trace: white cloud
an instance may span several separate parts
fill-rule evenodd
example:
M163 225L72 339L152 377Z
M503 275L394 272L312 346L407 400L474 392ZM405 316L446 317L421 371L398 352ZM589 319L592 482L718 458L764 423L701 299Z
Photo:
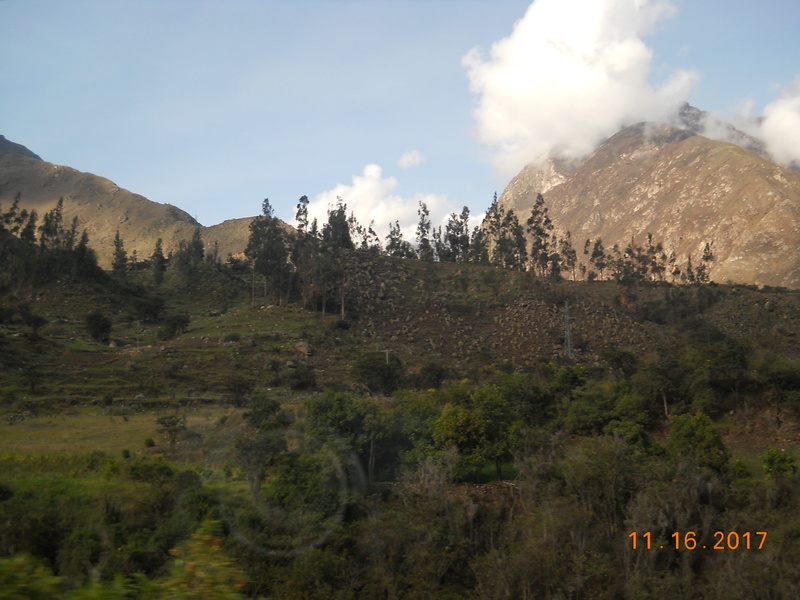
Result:
M794 164L800 166L800 77L789 86L781 91L776 99L765 107L764 118L761 127L761 136L767 145L768 150L775 160L781 163L789 165Z
M388 233L390 224L398 220L405 239L413 244L415 240L419 202L424 202L429 209L431 221L435 226L444 221L450 213L456 210L452 202L442 195L418 193L410 197L404 197L396 194L399 183L395 177L383 177L382 167L375 164L369 164L364 167L362 175L353 175L351 185L339 184L329 190L316 195L309 203L309 220L317 218L320 229L327 220L328 210L335 207L340 197L347 206L348 215L352 212L365 228L374 220L376 231L383 241Z
M653 53L641 38L660 21L673 15L676 10L668 3L646 0L536 0L514 27L511 35L493 44L487 58L475 47L461 61L467 71L471 92L479 96L474 112L477 139L491 150L490 160L500 176L509 177L527 163L554 154L569 158L581 158L593 150L598 143L627 123L665 118L685 98L696 76L690 71L677 71L657 90L648 81Z
M777 98L765 106L763 117L754 114L755 101L751 99L745 100L735 107L732 114L718 113L710 113L702 123L702 134L707 137L731 142L746 146L749 140L743 138L737 130L762 142L767 152L775 162L791 167L800 167L800 76L791 85L779 91ZM730 129L732 124L736 129Z
M400 168L405 169L416 166L422 163L424 159L422 155L416 150L412 150L407 152L406 152L398 159L397 164Z

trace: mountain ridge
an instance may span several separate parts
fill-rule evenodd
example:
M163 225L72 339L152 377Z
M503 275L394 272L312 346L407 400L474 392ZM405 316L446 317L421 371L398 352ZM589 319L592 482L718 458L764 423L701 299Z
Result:
M0 154L16 154L39 160L43 160L38 155L34 153L26 147L22 145L9 140L2 135L0 135Z
M618 243L622 248L632 239L643 245L649 232L683 263L690 256L698 259L705 243L712 243L716 259L711 267L710 276L713 281L800 287L800 174L770 162L762 156L733 143L713 140L691 131L664 124L640 123L624 129L604 142L564 180L542 192L556 231L563 236L568 230L577 245L587 239L601 238L606 248ZM527 167L508 186L498 201L502 207L516 211L524 221L538 193L536 169Z
M28 210L35 209L40 216L55 207L61 197L64 201L63 214L66 222L78 217L80 230L86 229L90 239L90 245L97 252L100 265L106 268L110 267L115 234L118 229L130 257L135 251L138 260L148 258L154 249L156 240L162 238L165 253L176 250L182 240L189 240L198 226L208 252L212 252L216 241L218 255L223 259L228 254L236 255L242 252L247 243L251 218L231 219L212 226L202 226L187 212L173 205L158 203L120 187L106 178L45 161L23 146L2 138L5 143L0 145L0 208L10 206L18 197L20 207Z
M552 158L543 165L529 164L509 183L497 203L518 213L523 223L538 193L544 194L557 234L570 232L576 246L588 239L602 238L606 248L644 242L649 233L682 263L691 256L697 259L706 243L712 243L716 259L708 272L714 281L800 288L800 173L769 162L761 152L699 135L710 115L686 104L680 113L684 127L653 123L638 123L622 130L604 142L583 162ZM78 216L80 230L85 228L102 267L110 267L114 238L118 229L130 257L133 253L140 260L149 257L159 236L167 253L174 250L199 227L207 250L221 258L242 253L247 244L252 217L233 219L205 228L179 207L155 202L120 187L105 178L46 162L22 145L0 138L0 206L8 206L18 197L21 208L36 209L40 216L53 208L63 197L65 221ZM731 126L731 131L753 147L744 134Z

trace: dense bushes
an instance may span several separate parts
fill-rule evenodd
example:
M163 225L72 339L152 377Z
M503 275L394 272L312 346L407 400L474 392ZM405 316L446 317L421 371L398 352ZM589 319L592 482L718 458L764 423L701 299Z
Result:
M158 338L164 341L172 339L186 331L190 321L190 315L182 314L168 316L158 332Z
M91 337L98 341L104 342L108 341L112 328L112 322L99 310L94 310L86 315L86 325Z
M91 589L110 598L186 597L201 593L286 598L320 595L357 599L393 595L398 598L559 598L562 590L573 589L575 597L641 598L643 594L689 597L699 589L705 598L731 592L732 573L742 573L736 584L741 597L767 588L778 597L795 597L797 585L789 578L767 581L761 571L745 568L752 561L773 577L790 571L798 554L793 533L800 525L793 508L800 499L800 484L793 455L773 448L762 456L764 473L751 472L734 462L710 419L701 413L672 416L667 443L659 444L645 433L655 420L644 382L577 367L543 363L531 374L484 368L476 380L445 382L440 389L397 392L393 399L330 391L305 398L303 419L292 421L273 397L252 394L243 417L250 430L230 453L224 495L207 488L197 474L156 458L134 457L120 464L99 452L67 469L106 490L100 497L89 487L52 474L48 483L17 478L6 482L0 514L4 527L3 543L41 558L60 578L41 577L41 584L69 599L68 587L84 585L91 564L105 579ZM720 553L668 549L632 550L630 534L651 532L653 543L662 546L692 530L699 545L714 546L716 532L769 531L765 549ZM38 573L36 563L19 557L13 562L0 560L0 576L34 598L39 589L29 589L8 573ZM187 538L208 515L223 519L219 527ZM458 483L508 476L514 469L513 481L483 487ZM114 573L130 576L124 593ZM177 546L176 561L169 567L169 550ZM156 585L137 579L135 573L145 573Z
M140 457L121 463L99 453L80 464L67 457L53 456L39 463L28 462L24 470L19 469L22 458L5 458L3 462L7 475L17 471L15 478L2 485L11 492L0 504L0 520L3 524L0 540L0 557L25 551L41 560L70 586L81 585L92 572L111 580L116 574L132 575L138 572L152 574L161 573L169 557L168 551L195 530L210 508L218 503L216 497L202 488L196 474L176 470L165 461ZM72 473L72 477L45 473L44 467ZM15 569L12 563L6 563L6 568Z
M365 385L372 393L381 393L387 395L399 388L404 372L404 367L401 361L395 354L388 352L372 352L361 355L353 369L353 375L356 380Z

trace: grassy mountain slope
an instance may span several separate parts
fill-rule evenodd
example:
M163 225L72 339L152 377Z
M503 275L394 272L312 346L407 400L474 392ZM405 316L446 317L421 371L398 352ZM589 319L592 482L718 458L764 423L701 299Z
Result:
M399 358L411 374L432 363L444 366L457 378L489 364L505 364L514 369L531 369L543 361L564 361L564 308L568 302L574 360L589 364L604 364L610 350L623 349L646 362L684 335L727 336L746 339L757 349L800 360L800 293L760 291L745 287L644 285L633 291L608 282L544 284L525 274L472 265L421 262L353 253L349 261L350 283L346 293L345 327L339 325L339 308L327 316L295 307L272 307L257 293L253 304L247 275L240 279L208 267L187 288L170 272L161 293L166 303L161 315L189 314L190 328L175 340L165 342L157 337L162 322L144 322L137 314L137 294L117 284L55 282L5 298L7 307L28 299L32 312L48 319L39 339L21 324L3 326L2 363L12 367L3 392L6 402L30 397L42 403L97 399L107 392L132 400L139 396L159 403L183 394L216 401L226 398L232 381L243 380L256 387L266 385L279 374L291 379L294 370L287 363L303 363L315 371L319 387L357 387L351 371L356 359L365 352L388 351ZM85 324L85 314L98 308L112 319L114 348L90 339ZM41 372L41 388L31 397L25 366L30 359Z
M101 266L108 268L111 262L115 233L119 230L129 256L135 251L139 260L151 256L157 238L162 237L165 252L176 249L181 240L189 240L199 223L184 211L172 205L153 202L139 195L120 188L107 179L43 161L20 153L3 153L0 148L0 206L8 208L19 194L20 208L35 209L40 216L55 207L60 197L64 199L64 216L67 223L77 216L82 230L86 229L90 237L90 244L96 250ZM235 219L210 227L200 227L208 252L212 251L216 240L220 257L241 253L246 245L249 234L249 219Z

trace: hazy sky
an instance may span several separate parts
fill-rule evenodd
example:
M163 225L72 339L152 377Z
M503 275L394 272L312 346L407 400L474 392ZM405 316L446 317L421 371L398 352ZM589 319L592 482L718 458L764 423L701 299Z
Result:
M0 134L33 150L48 161L101 175L154 201L176 204L207 225L259 212L262 200L269 197L279 217L291 221L298 197L308 195L319 217L339 195L365 224L374 219L382 236L392 220L412 229L419 199L428 202L434 223L465 205L479 214L522 165L549 151L580 155L626 123L661 117L683 99L705 110L747 117L768 114L762 133L782 161L800 160L800 8L798 0L544 0L291 0L0 0Z

